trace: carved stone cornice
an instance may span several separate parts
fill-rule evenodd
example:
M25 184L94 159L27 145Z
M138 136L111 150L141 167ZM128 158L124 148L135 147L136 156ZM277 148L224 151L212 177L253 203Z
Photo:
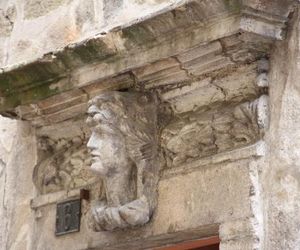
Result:
M284 39L285 30L289 15L297 1L274 0L276 1L258 0L242 1L234 0L206 0L202 1L194 0L178 4L156 15L135 23L116 28L105 34L100 34L80 43L67 46L59 51L55 51L34 61L1 69L0 80L0 108L1 114L28 120L35 120L35 124L40 125L69 119L84 112L87 100L93 96L95 92L100 92L104 89L118 89L135 85L141 68L150 63L157 62L165 58L171 58L193 48L201 46L216 40L220 40L220 45L215 47L216 52L221 52L219 57L210 58L209 65L201 64L201 59L193 60L189 63L184 56L178 56L174 64L178 63L178 80L185 81L190 79L190 74L203 75L207 69L219 70L234 64L233 56L242 53L245 49L250 49L255 58L254 48L259 44L264 46L256 50L263 54L268 54L273 41ZM236 49L235 54L226 56L229 50L223 51L226 46L226 41L222 42L222 38L230 37L235 34L241 34L244 45ZM121 73L125 75L115 78L111 78ZM232 48L232 44L227 48Z

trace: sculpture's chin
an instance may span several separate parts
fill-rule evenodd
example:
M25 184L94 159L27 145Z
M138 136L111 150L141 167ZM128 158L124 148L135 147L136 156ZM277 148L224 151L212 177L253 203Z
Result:
M96 162L91 165L91 170L95 173L102 176L105 176L107 171L106 170L103 166L104 165L100 162Z

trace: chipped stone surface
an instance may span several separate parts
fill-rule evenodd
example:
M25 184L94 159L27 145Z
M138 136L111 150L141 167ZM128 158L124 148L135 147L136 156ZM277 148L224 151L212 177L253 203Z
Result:
M24 10L25 18L27 19L31 19L36 18L40 16L46 15L49 12L54 10L59 7L68 2L67 0L41 0L25 0L24 3L25 8Z
M239 250L241 249L246 250L250 250L257 249L256 247L255 249L256 242L254 239L245 237L245 238L239 240L235 240L226 242L220 244L220 250Z
M172 109L176 113L184 113L189 111L204 110L210 105L217 105L223 102L240 102L244 100L251 99L259 94L260 90L259 89L260 86L256 86L255 79L257 77L256 66L255 65L241 67L235 71L226 75L225 77L218 79L207 78L203 80L194 82L189 85L183 85L179 88L172 89L165 91L163 91L161 95L163 100L171 104Z
M0 30L0 36L2 37L6 37L10 35L12 31L13 27L13 19L11 20L13 13L5 13L1 8L0 11Z
M174 58L170 58L168 59L162 60L148 65L139 69L132 71L141 85L141 88L147 89L177 83L188 80L189 76L187 75L186 71L181 68L181 64Z
M177 57L182 64L182 68L186 70L190 74L196 76L220 69L234 64L230 59L222 55L222 48L220 42L214 42L205 46L201 46L197 48L188 51L188 52L181 54Z

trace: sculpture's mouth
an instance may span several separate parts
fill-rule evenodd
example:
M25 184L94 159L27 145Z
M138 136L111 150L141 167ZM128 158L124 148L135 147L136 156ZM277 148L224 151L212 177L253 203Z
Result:
M92 159L92 163L94 163L98 161L100 161L100 157L99 153L98 153L94 151L95 152L91 152Z
M98 162L100 160L99 157L92 157L92 163Z

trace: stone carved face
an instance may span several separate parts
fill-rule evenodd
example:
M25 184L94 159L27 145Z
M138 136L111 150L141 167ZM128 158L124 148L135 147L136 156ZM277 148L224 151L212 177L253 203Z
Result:
M101 205L94 206L92 210L94 221L99 228L106 230L110 230L145 224L149 219L156 204L156 187L158 179L159 164L157 164L156 101L155 97L151 94L114 92L107 92L94 98L89 103L87 124L91 127L92 133L87 145L90 150L93 159L91 169L103 177L106 196L106 201L101 200Z
M157 174L158 164L152 164L157 157L156 122L156 104L154 96L140 93L125 93L124 92L107 92L94 98L89 104L87 124L91 127L92 133L87 145L90 150L93 159L91 169L98 174L104 179L107 202L109 206L119 206L145 195L146 186L149 193L153 190L157 179L152 177Z
M94 129L88 142L87 147L90 149L92 158L92 163L91 167L92 171L104 177L108 177L115 173L118 169L122 163L126 165L126 149L124 139L121 135L112 134L104 130L100 131L99 129Z

